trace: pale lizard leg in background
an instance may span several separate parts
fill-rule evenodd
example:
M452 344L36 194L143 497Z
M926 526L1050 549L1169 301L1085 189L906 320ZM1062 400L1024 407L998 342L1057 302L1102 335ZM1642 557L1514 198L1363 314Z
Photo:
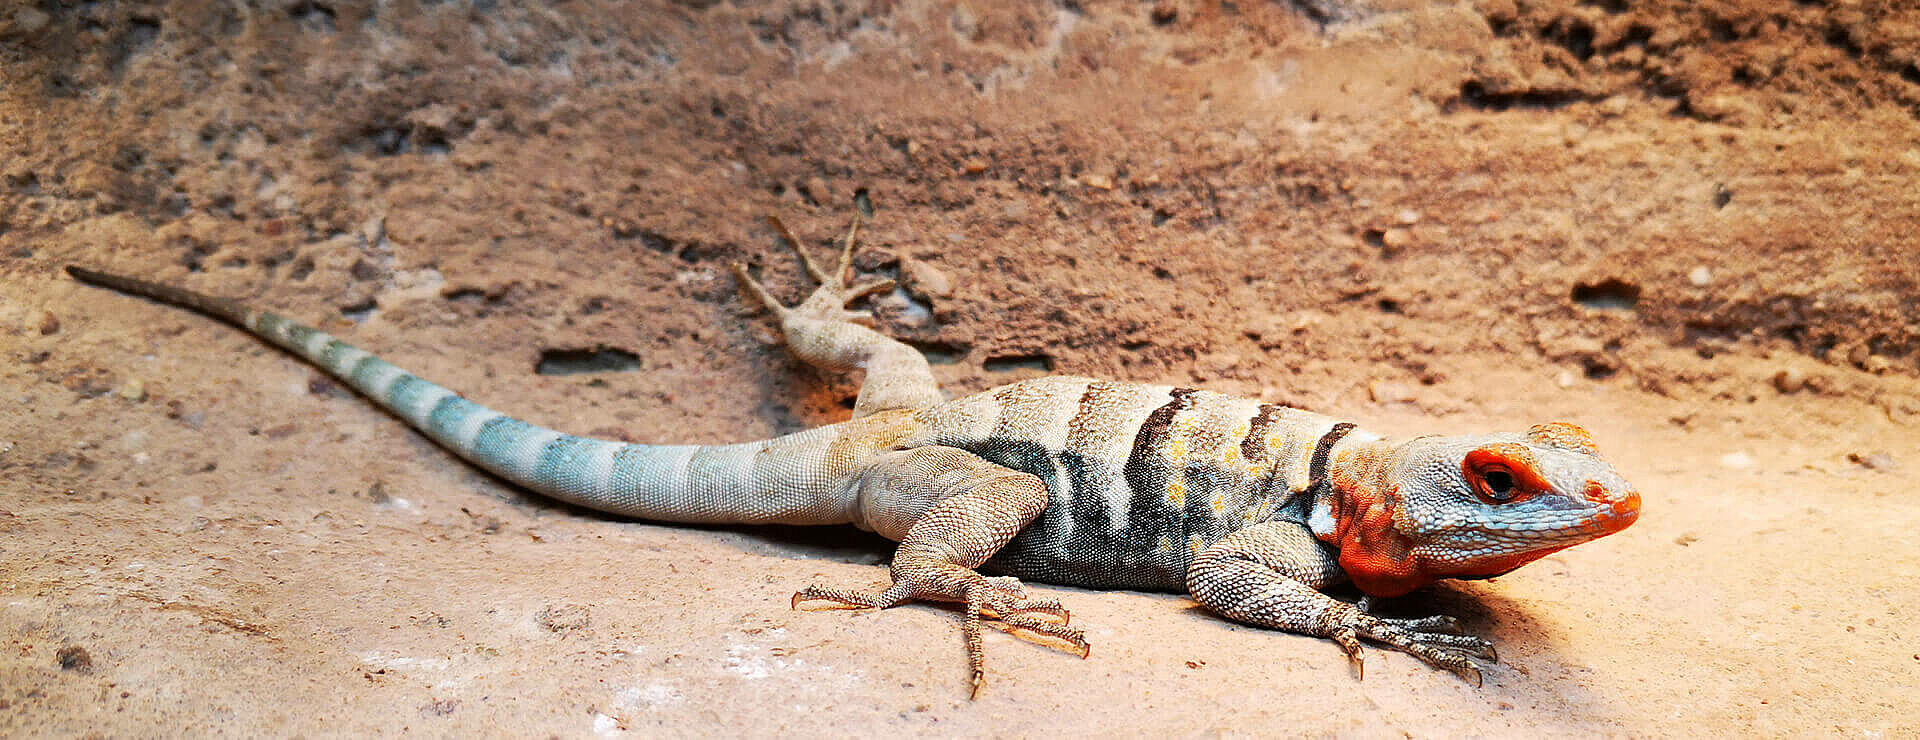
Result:
M858 484L862 507L907 528L891 564L892 585L881 592L859 592L814 585L794 595L792 604L826 600L854 608L886 608L917 599L964 603L963 629L974 695L984 684L984 660L980 632L982 615L992 615L1000 628L1018 636L1028 633L1055 639L1085 658L1089 647L1080 630L1064 625L1071 615L1055 600L1030 598L1016 578L984 576L975 571L1047 507L1048 490L1038 477L997 465L954 447L925 447L887 453L860 471ZM854 419L888 410L925 408L944 400L924 358L918 351L856 322L871 322L871 315L844 308L852 300L894 286L890 279L847 288L846 283L860 223L857 214L833 274L823 273L781 221L769 216L769 223L800 256L804 268L821 286L799 306L785 308L738 264L733 268L743 288L779 317L788 347L800 358L818 367L839 370L864 369L866 374L853 413ZM1060 622L1037 618L1036 613L1056 616Z
M873 322L868 312L847 310L845 306L858 298L894 287L893 280L879 280L852 287L846 285L860 224L857 212L832 275L824 272L809 257L804 247L776 217L768 217L768 222L798 254L807 272L820 286L803 302L791 308L781 305L737 263L732 267L743 288L780 319L787 346L797 356L816 367L841 371L861 369L866 372L852 416L857 419L884 410L926 408L944 400L925 358L915 349L860 324Z

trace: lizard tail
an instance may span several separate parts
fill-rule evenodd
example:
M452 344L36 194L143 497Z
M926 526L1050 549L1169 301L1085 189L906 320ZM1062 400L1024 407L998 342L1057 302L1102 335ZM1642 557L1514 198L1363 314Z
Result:
M833 494L828 459L838 432L830 425L767 440L727 445L645 445L579 437L528 423L472 402L323 332L273 313L248 309L237 301L209 296L171 286L69 266L66 271L80 281L192 309L228 321L326 371L459 456L503 478L544 495L605 512L651 520L700 523L832 524L851 521L851 501Z

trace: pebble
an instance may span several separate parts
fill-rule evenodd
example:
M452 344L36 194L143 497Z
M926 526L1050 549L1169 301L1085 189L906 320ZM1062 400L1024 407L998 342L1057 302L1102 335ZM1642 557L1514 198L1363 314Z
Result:
M1082 178L1083 183L1088 187L1101 190L1112 190L1114 186L1112 180L1104 175L1092 174Z
M81 672L90 672L93 666L90 654L85 648L75 645L70 645L57 650L56 657L59 667L63 670Z
M951 279L941 270L929 263L918 259L906 258L902 260L902 275L906 287L924 298L950 298L954 291Z
M41 309L34 309L27 317L26 326L32 330L36 330L42 335L51 335L57 333L62 328L58 318L51 313Z
M1397 249L1410 245L1413 239L1412 233L1408 230L1403 228L1393 228L1385 231L1382 237L1383 244L1388 248Z
M827 184L823 178L816 176L807 179L802 185L803 192L812 201L817 204L826 204L832 202L832 194Z
M1413 403L1416 398L1411 388L1403 384L1389 381L1376 380L1369 383L1368 389L1370 397L1375 403Z
M1396 219L1399 224L1406 226L1410 226L1418 223L1421 219L1421 215L1418 211L1410 209L1403 209L1396 214Z
M1704 287L1710 284L1712 280L1712 272L1707 266L1698 266L1688 273L1688 280L1694 287Z
M1734 452L1721 456L1718 463L1723 467L1736 470L1741 470L1749 468L1753 466L1754 462L1753 458L1745 452Z
M14 17L15 28L23 34L31 34L39 31L46 27L51 21L51 15L37 9L30 7L21 9L15 12Z
M1887 358L1880 355L1868 355L1862 364L1863 369L1876 374L1884 373L1892 368L1892 362Z
M1867 454L1855 452L1847 454L1848 460L1863 467L1874 470L1888 471L1895 469L1897 465L1891 455L1883 450Z
M977 158L973 158L966 161L963 165L963 173L970 175L974 175L982 173L988 168L988 164L984 160Z
M1789 367L1782 369L1775 373L1772 379L1773 384L1779 392L1788 394L1795 393L1805 387L1807 380L1805 373L1797 368Z
M1572 387L1577 381L1577 376L1572 370L1566 369L1561 369L1555 379L1556 385L1562 389L1567 389Z
M126 400L137 403L145 401L148 396L143 381L136 377L125 382L118 390L119 395Z

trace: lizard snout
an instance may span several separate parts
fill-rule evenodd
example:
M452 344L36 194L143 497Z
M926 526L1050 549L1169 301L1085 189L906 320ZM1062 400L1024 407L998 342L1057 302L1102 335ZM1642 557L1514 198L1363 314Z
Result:
M1589 480L1583 492L1584 498L1593 503L1607 506L1594 520L1592 525L1598 534L1608 534L1622 530L1636 521L1642 506L1641 496L1637 490L1621 481L1610 487L1597 480Z

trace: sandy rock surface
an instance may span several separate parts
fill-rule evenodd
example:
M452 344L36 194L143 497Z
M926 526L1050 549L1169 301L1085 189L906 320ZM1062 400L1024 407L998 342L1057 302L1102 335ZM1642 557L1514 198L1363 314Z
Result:
M1920 245L1920 6L1903 2L1412 2L919 2L201 2L16 4L0 7L0 668L0 735L642 734L1061 735L1912 735L1920 600ZM921 604L875 613L789 611L788 596L812 582L858 586L884 580L889 543L850 529L683 528L627 521L551 504L474 470L311 368L216 321L75 283L59 269L76 262L244 299L310 322L490 406L565 431L636 441L713 443L765 437L843 419L857 385L788 359L767 318L740 301L725 265L744 260L790 300L806 287L761 216L775 212L823 251L858 208L872 211L857 268L904 284L873 303L883 329L924 349L951 394L1052 371L1191 385L1292 403L1399 436L1579 422L1646 498L1637 526L1491 581L1443 585L1388 604L1395 614L1452 613L1501 650L1480 690L1398 654L1374 651L1360 681L1331 642L1226 623L1176 595L1052 588L1095 644L1087 661L990 632L988 690L969 703L955 612Z

